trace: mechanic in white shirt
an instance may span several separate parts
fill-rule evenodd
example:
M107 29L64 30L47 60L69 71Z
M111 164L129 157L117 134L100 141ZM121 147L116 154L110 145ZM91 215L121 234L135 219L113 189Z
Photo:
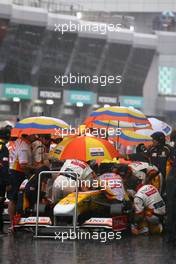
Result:
M135 227L133 224L132 229L132 233L136 235L140 234L144 228L145 225L145 228L146 232L154 232L161 233L162 231L162 227L161 220L164 215L165 215L166 211L165 203L164 202L160 194L156 188L152 185L147 184L143 186L139 189L135 195L134 200L134 219ZM156 231L151 231L154 230Z
M57 177L54 182L52 192L52 199L54 203L58 201L59 199L63 198L76 190L76 177L78 177L78 182L79 190L84 191L91 189L92 182L94 178L96 178L95 174L91 168L86 162L78 160L72 159L67 159L61 168L60 171L62 171Z

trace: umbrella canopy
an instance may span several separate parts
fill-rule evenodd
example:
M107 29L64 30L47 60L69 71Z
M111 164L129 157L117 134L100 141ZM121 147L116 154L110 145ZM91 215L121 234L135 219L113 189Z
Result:
M53 158L58 159L58 158L62 151L67 145L69 142L73 140L73 138L78 137L76 136L74 137L67 137L63 138L63 140L52 149L50 150L49 154L49 158Z
M151 136L155 131L152 129L140 129L136 132L139 134L145 136Z
M38 117L32 117L26 118L17 123L16 124L14 128L13 128L11 132L11 136L16 137L17 137L23 134L31 135L34 134L48 134L57 135L61 134L62 130L70 128L69 127L69 125L65 122L63 120L50 117L40 116Z
M123 129L131 130L135 130L133 131L140 129L145 128L150 126L149 123L145 124L139 124L132 122L117 121L113 120L94 120L93 123L93 127L100 128L106 128L110 127L115 129L119 128L125 130Z
M148 118L149 122L150 120L151 126L152 129L144 128L146 129L139 129L137 132L138 134L146 136L150 136L155 132L160 131L158 132L163 132L165 136L169 136L170 135L172 131L172 127L166 123L156 118Z
M14 127L14 123L10 121L6 120L4 121L0 121L0 127L4 127L9 126Z
M162 14L162 16L167 17L169 17L174 18L175 16L173 12L171 11L163 11Z
M118 142L125 146L133 146L137 145L141 143L147 144L151 144L152 142L152 138L150 136L144 135L139 134L133 131L123 130L125 131L121 131L121 133L118 137L114 137L113 140L114 142Z
M135 109L132 109L127 107L113 106L115 107L111 107L101 108L91 113L91 115L86 119L84 123L88 126L90 126L92 125L94 121L99 120L99 121L108 120L114 120L132 123L143 124L150 124L148 120L145 115L141 112Z
M119 154L113 146L107 140L94 137L90 136L77 136L79 137L65 139L59 144L57 146L50 154L50 157L54 156L53 157L61 160L70 159L77 159L85 161L91 160L96 159L94 160L103 159L111 159L119 156Z
M154 129L153 133L157 131L163 132L165 135L166 136L170 135L172 131L172 127L166 123L156 118L148 118L148 119L151 124L153 131Z

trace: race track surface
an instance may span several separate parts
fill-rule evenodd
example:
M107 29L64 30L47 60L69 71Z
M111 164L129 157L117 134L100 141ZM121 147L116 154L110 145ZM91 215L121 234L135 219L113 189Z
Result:
M62 242L58 240L40 240L32 239L31 234L20 234L15 237L8 235L4 237L0 237L0 263L5 264L54 264L58 263L61 264L113 264L124 264L128 263L133 264L176 264L176 247L167 244L163 238L158 236L152 237L126 237L120 240L111 241L104 243L99 241L93 240L66 241Z

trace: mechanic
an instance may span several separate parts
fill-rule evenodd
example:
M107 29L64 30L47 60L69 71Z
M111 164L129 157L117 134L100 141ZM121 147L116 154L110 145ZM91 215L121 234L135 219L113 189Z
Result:
M9 152L6 146L6 144L8 140L8 131L5 129L1 129L0 132L0 235L5 233L3 227L3 213L4 207L5 195L6 189L9 184Z
M156 166L148 163L146 162L139 162L135 161L137 162L132 162L129 166L132 170L135 176L141 180L142 182L142 184L150 184L156 187L161 194L163 180L163 176L162 175Z
M126 193L125 190L121 176L118 175L114 173L105 173L101 175L100 175L98 179L99 179L100 184L101 188L105 190L106 197L110 200L114 200L123 201L125 198Z
M13 231L14 225L14 218L16 211L16 206L18 195L19 187L26 177L32 174L32 158L31 149L30 136L24 135L23 135L15 141L13 147L10 152L9 155L9 159L10 175L9 179L10 187L7 194L7 198L10 200L8 206L8 212L10 217L11 225L9 228L9 231Z
M44 144L48 138L46 135L31 135L30 138L31 142L32 160L33 175L27 180L25 179L20 186L20 189L18 194L17 209L17 214L24 214L24 212L29 211L31 212L33 209L37 199L38 181L38 175L43 171L49 171L50 169L50 163L48 159L47 158L47 154L46 152L47 148ZM50 174L45 174L45 176L43 175L41 179L41 197L45 197L47 181L50 177Z
M121 176L123 180L124 186L125 189L128 195L132 200L134 197L134 196L138 189L139 188L142 186L142 180L135 176L132 170L129 165L125 164L114 164L114 167L112 171L113 172Z
M84 191L86 191L92 188L92 184L93 180L97 178L96 174L93 171L89 165L84 161L82 161L74 159L67 159L61 168L62 173L60 173L54 182L52 192L52 199L54 203L56 202L60 199L75 191L76 189L76 174L78 178L78 182L79 190Z
M171 153L171 147L165 143L165 137L164 133L160 132L156 132L151 135L151 136L153 140L153 144L148 148L148 155L150 162L156 166L162 174L163 176L162 195L166 194L165 193L165 189L166 173L167 164L169 161Z
M131 226L131 231L134 235L153 233L162 233L163 228L162 223L163 216L164 216L166 211L165 204L161 196L156 188L152 185L143 185L137 192L134 197L134 214L133 223Z
M32 159L34 171L34 177L31 177L31 178L28 182L25 187L25 193L29 201L30 208L33 208L35 203L36 203L37 198L38 182L38 177L41 171L49 171L50 169L50 163L48 158L48 154L50 141L50 135L38 135L38 139L37 137L35 141L33 141L31 145L32 149ZM40 190L41 188L41 198L43 197L44 198L45 197L47 182L50 177L51 179L51 174L46 174L42 176Z

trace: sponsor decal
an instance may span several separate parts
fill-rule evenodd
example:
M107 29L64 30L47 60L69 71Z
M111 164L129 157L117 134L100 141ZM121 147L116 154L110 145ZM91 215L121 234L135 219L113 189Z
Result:
M104 153L104 149L102 148L90 148L89 151L90 151L90 155L93 156L104 156L105 154Z

